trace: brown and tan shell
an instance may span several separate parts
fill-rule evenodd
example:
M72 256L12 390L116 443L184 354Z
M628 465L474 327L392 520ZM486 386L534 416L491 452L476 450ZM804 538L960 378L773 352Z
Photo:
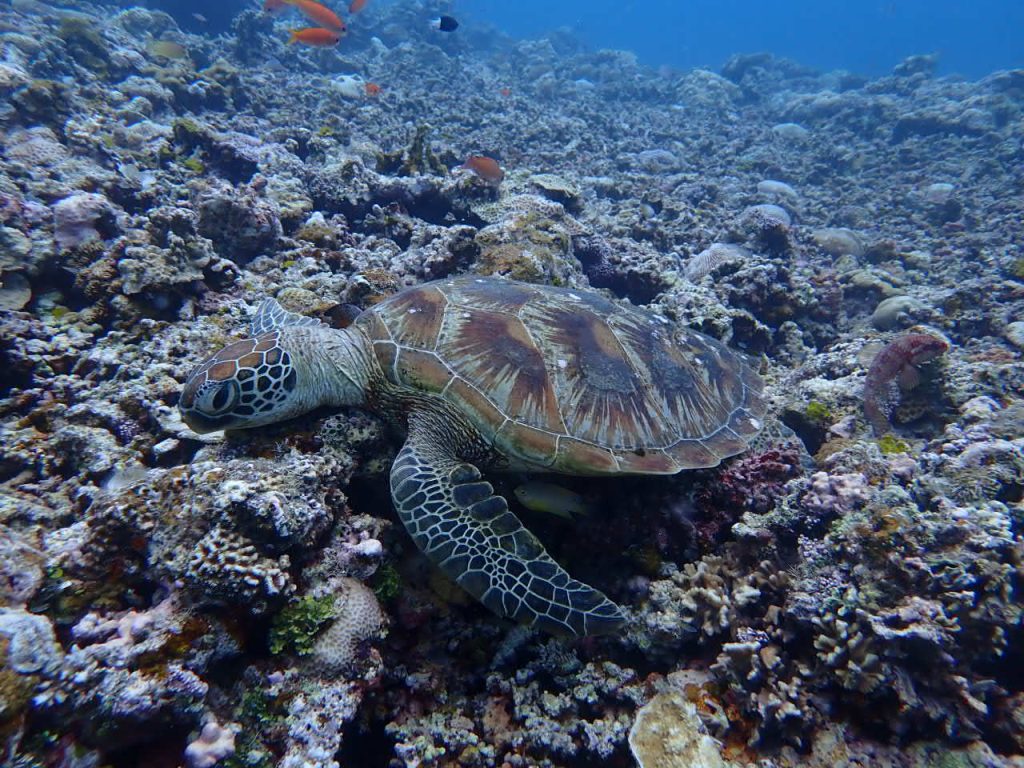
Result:
M614 303L595 293L513 282L494 278L463 277L426 284L400 293L361 315L355 324L368 335L387 378L394 383L434 393L457 406L503 455L568 474L650 473L669 474L685 469L713 466L722 459L743 451L760 429L765 409L760 378L733 351L707 336L679 328L644 310Z

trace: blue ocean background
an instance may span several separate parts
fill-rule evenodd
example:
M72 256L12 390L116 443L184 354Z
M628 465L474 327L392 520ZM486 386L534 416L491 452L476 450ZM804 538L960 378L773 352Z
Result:
M632 50L643 64L684 69L699 67L717 69L734 53L768 52L820 70L843 69L869 76L886 74L905 57L916 54L938 54L938 73L978 78L996 70L1024 67L1024 2L1020 0L779 0L560 0L444 0L420 3L425 13L449 13L465 24L488 26L516 38L541 38L558 30L569 33L587 47ZM183 27L206 32L228 29L231 18L246 7L259 7L259 0L234 0L213 4L199 0L142 0L141 5L160 8L176 16ZM372 5L406 3L410 0L369 0ZM209 20L198 26L190 14L200 13Z
M998 69L1024 67L1024 2L1017 0L726 0L567 0L558 3L544 0L468 0L460 5L467 17L492 22L510 35L537 37L554 28L565 25L591 46L633 50L644 64L688 69L699 66L717 69L731 54L767 51L822 70L845 69L867 75L883 75L906 56L925 53L939 53L939 72L979 77Z

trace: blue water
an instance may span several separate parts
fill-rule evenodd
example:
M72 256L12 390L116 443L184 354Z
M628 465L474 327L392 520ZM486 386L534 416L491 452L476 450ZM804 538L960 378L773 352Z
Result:
M819 69L845 69L868 75L884 74L907 55L938 52L941 72L979 77L998 69L1024 67L1024 0L623 0L617 3L612 0L463 0L452 5L466 17L490 22L512 35L533 37L566 25L591 46L633 50L644 63L682 68L704 66L716 69L732 54L767 51Z
M454 14L463 24L489 25L513 37L536 38L564 27L588 47L632 50L644 64L685 69L705 67L717 70L733 54L766 51L821 70L844 69L864 75L883 75L910 54L939 53L939 72L977 78L996 70L1024 67L1024 0L619 0L370 0L370 5L387 3L420 5L424 14L439 12ZM161 8L175 15L183 27L205 32L227 29L231 18L245 7L259 7L262 0L228 0L216 4L195 0L142 0L142 4ZM189 16L198 10L210 20L198 28ZM349 2L326 2L344 12Z

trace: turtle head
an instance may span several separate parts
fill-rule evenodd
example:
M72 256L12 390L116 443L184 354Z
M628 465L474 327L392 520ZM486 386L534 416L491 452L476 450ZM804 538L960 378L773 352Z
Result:
M183 419L195 432L202 433L223 429L239 429L259 426L286 419L311 409L296 392L299 379L293 356L282 346L279 332L271 332L258 337L236 342L220 350L196 369L187 380L180 399L179 408Z
M363 378L360 373L357 336L345 330L334 330L316 320L287 312L269 298L260 307L251 325L252 337L226 346L200 365L188 378L181 395L179 408L183 421L197 433L219 430L252 428L293 418L321 406L359 404L363 398Z

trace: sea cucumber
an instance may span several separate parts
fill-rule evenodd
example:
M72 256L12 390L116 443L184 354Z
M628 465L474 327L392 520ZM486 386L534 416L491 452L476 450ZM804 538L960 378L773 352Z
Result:
M949 346L943 339L928 334L912 333L895 339L879 352L873 361L866 376L864 390L864 406L865 414L876 435L881 435L890 430L889 412L899 397L894 392L894 384L898 384L899 390L910 390L920 381L917 366L932 360L946 352Z

